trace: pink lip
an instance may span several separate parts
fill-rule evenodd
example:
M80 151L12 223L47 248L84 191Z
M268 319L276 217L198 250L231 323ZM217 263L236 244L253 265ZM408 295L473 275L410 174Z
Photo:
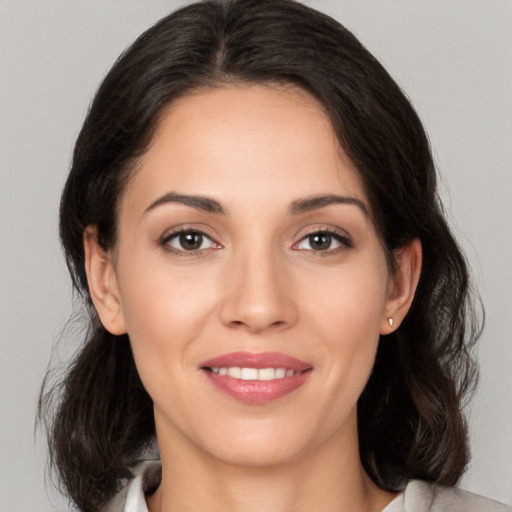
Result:
M201 369L210 382L220 391L239 401L255 404L262 404L276 400L290 393L304 384L311 372L312 366L308 363L280 353L270 352L261 353L235 352L216 357L200 364ZM248 380L237 379L226 375L222 376L211 372L208 368L221 368L224 367L237 367L261 369L266 368L283 368L296 372L293 376L268 381Z
M252 353L248 352L234 352L219 356L201 363L200 367L218 368L223 367L241 367L261 369L264 368L282 368L291 369L297 372L311 369L312 365L281 353L273 352Z

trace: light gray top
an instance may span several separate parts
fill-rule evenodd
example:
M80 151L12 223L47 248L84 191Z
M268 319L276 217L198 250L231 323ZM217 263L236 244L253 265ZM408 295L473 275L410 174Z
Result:
M405 490L390 503L382 512L512 512L512 508L491 499L454 487L441 487L433 484L418 480L411 480Z
M403 492L398 495L382 512L512 512L512 508L496 501L458 488L444 487L418 480L411 480ZM148 512L144 494L144 490L149 475L159 469L160 465L159 461L147 461L141 465L136 477L121 491L107 507L103 512Z

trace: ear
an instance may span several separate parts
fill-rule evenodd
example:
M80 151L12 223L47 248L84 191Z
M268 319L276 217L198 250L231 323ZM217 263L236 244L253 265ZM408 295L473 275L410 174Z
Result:
M388 334L396 330L405 317L412 303L419 279L421 270L422 258L422 249L420 240L416 238L404 247L397 249L394 253L396 264L396 270L390 277L388 296L381 324L381 334Z
M85 268L90 295L101 322L106 329L111 333L115 335L120 335L126 333L125 325L122 307L115 269L112 259L112 255L105 252L98 242L97 226L90 225L85 228L83 237L85 257Z

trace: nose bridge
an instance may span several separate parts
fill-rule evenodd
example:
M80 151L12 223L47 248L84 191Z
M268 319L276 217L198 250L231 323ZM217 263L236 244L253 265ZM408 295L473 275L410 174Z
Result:
M235 249L227 269L227 280L229 284L225 290L225 297L221 314L223 322L231 327L243 327L252 332L257 332L269 328L283 327L294 322L296 314L291 285L289 281L285 258L281 257L273 248L271 243L263 243L251 244Z

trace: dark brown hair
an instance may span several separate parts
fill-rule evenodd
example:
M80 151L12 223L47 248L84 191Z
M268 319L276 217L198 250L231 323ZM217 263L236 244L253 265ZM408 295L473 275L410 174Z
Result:
M60 213L60 233L72 279L88 311L90 323L85 342L63 378L52 387L47 380L41 393L39 416L47 427L51 461L67 494L81 511L93 512L114 495L155 434L151 400L139 380L127 335L113 336L100 323L90 300L84 266L83 232L87 225L97 225L100 245L107 251L116 243L116 207L135 162L146 150L166 105L192 90L234 83L294 84L313 95L326 108L341 144L359 172L372 208L373 219L392 264L392 252L418 236L423 246L423 266L418 289L409 313L397 331L381 339L374 370L358 404L360 450L363 467L380 487L397 491L412 477L452 486L460 478L468 459L466 427L461 410L463 398L477 375L469 351L480 330L472 304L466 262L444 218L436 187L436 174L427 137L415 110L387 72L348 30L331 18L292 0L208 0L179 9L150 28L119 58L99 88L75 145L72 166L62 197Z

